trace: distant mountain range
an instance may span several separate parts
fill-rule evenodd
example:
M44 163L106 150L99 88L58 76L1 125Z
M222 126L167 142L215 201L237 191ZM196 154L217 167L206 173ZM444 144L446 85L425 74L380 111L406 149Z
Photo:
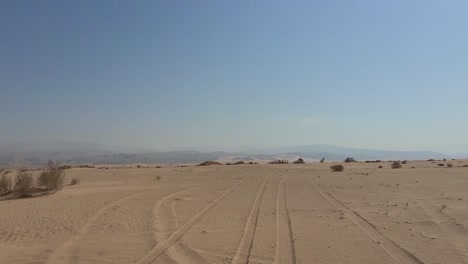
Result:
M461 158L468 156L463 154L450 155L429 151L395 151L349 148L327 145L311 145L256 149L246 150L242 152L231 152L217 151L205 152L190 150L186 151L140 152L120 151L119 147L111 149L87 143L56 142L52 144L44 143L23 142L19 144L0 144L0 166L16 167L21 166L36 166L44 164L49 159L57 160L63 164L75 165L80 164L120 164L143 163L168 164L197 163L209 160L215 160L225 162L242 160L247 161L268 161L278 159L285 159L292 160L300 157L308 161L318 160L323 158L334 161L343 160L347 157L352 157L358 160L374 160L378 159L385 160L397 159L404 160L424 159Z

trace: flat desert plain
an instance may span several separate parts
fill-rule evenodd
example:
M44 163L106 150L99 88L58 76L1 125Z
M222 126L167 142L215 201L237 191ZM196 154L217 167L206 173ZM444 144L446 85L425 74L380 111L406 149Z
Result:
M468 168L462 167L467 161L450 161L454 167L439 167L438 162L410 162L399 169L391 169L390 162L372 163L346 163L344 172L331 172L329 163L270 165L252 165L189 167L135 168L109 167L109 169L66 169L67 182L74 177L82 180L79 185L65 186L63 190L51 195L25 199L0 201L0 263L47 263L51 264L68 263L279 263L468 263Z

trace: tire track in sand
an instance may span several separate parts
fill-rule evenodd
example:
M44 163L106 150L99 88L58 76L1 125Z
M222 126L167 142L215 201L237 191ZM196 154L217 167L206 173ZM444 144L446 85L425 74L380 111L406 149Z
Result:
M285 180L283 179L279 182L278 189L277 197L276 218L276 233L277 238L276 245L276 250L275 254L274 263L281 264L295 264L295 254L294 247L292 239L292 231L290 219L287 210L287 202L285 186Z
M260 206L265 189L268 182L271 176L268 176L264 181L258 192L250 213L245 226L243 235L235 255L231 263L236 264L243 264L248 263L253 241L253 237L254 237L257 224Z
M355 224L371 239L375 242L379 244L382 249L396 261L401 264L411 263L424 264L422 261L387 237L383 234L371 223L355 211L349 208L338 200L325 190L308 175L308 179L311 184L320 194L324 198L337 209L340 210Z
M64 263L66 257L69 257L69 254L67 254L73 247L74 243L84 234L88 232L88 230L95 221L100 217L109 209L116 206L120 203L130 199L138 197L153 191L154 190L149 190L130 195L113 202L106 206L100 209L91 217L87 220L85 224L81 226L75 234L63 243L49 255L46 264L55 263Z
M154 261L163 253L170 247L182 236L195 224L204 216L210 211L220 202L233 191L242 183L250 177L246 177L240 181L220 196L209 205L183 225L175 231L165 240L159 243L157 243L155 247L147 254L136 263L138 264L148 264Z
M168 239L169 234L165 231L172 228L176 230L179 228L179 222L177 216L175 205L175 201L176 197L183 194L198 188L193 188L188 190L177 192L158 200L153 210L154 224L153 228L156 241L163 241ZM165 251L166 255L176 263L207 263L207 260L200 255L185 244L179 244L183 238L181 238ZM164 213L163 206L172 200L172 202L170 207L172 216L165 219L163 216Z

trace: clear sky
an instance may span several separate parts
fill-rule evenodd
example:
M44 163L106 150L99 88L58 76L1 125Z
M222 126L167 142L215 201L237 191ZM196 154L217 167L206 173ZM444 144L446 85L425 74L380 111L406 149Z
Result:
M354 147L399 150L432 150L446 152L468 152L468 1L391 0L387 1L151 1L31 1L4 0L0 2L0 141L45 140L61 140L95 142L107 145L134 146L158 149L184 148L326 144Z

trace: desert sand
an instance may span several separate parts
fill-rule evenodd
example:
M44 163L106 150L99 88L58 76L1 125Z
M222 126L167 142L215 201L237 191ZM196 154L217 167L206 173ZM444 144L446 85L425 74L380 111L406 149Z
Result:
M389 162L373 163L346 163L344 172L331 172L329 163L273 165L198 166L178 167L166 165L161 168L125 168L112 166L107 169L72 169L66 171L67 181L78 177L81 181L80 185L65 186L63 190L52 195L23 199L0 201L0 263L46 263L50 264L77 263L263 263L468 263L468 168L461 167L466 161L452 161L454 168L439 167L437 163L411 161L400 169L391 169Z

